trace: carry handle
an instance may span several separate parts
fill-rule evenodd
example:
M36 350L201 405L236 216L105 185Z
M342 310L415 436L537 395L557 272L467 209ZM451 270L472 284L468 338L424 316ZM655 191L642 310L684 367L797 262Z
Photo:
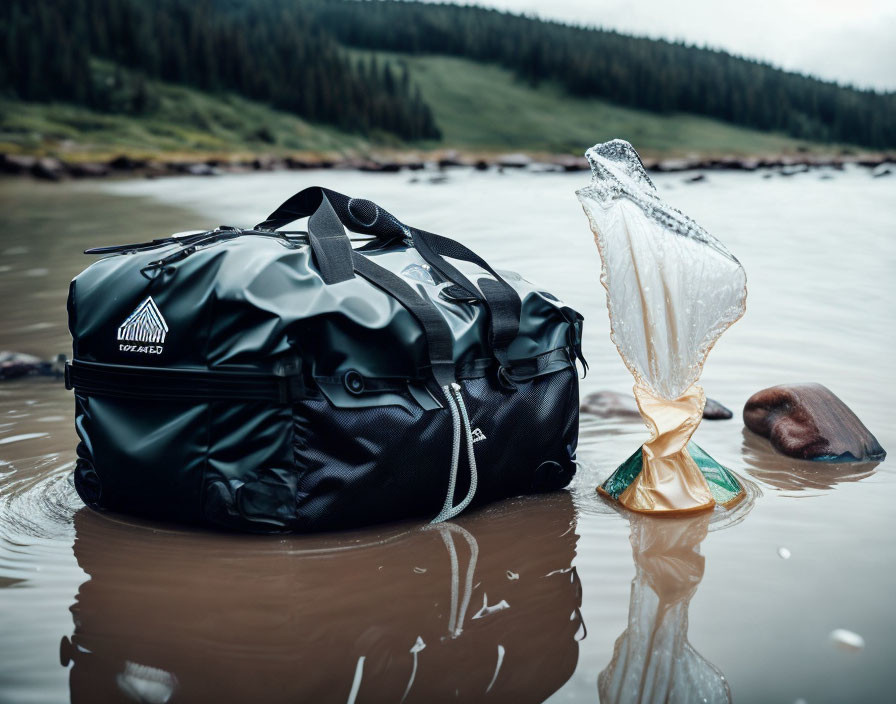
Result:
M371 235L383 241L390 241L404 238L409 235L409 229L390 213L369 200L352 198L343 194L324 188L315 186L307 188L292 196L269 215L265 221L256 225L255 229L275 230L298 219L312 216L326 199L343 225L354 232Z
M354 277L351 242L344 232L342 224L327 196L322 196L322 200L308 221L308 238L320 273L325 283L329 284L338 283Z
M449 326L436 309L434 304L416 291L399 276L380 266L353 249L328 195L323 193L319 204L308 221L309 241L320 273L326 283L336 283L353 278L356 273L395 299L415 318L422 328L427 347L429 361L428 370L440 386L445 386L456 380L453 358L453 337Z
M461 287L469 297L484 304L489 314L489 341L494 355L501 366L508 366L507 347L518 335L522 304L518 294L487 262L460 243L445 237L407 226L390 213L369 200L351 198L343 194L321 187L309 187L289 198L254 229L272 230L281 227L297 219L314 216L319 210L332 211L343 225L354 232L374 235L382 244L408 238L425 261L444 278ZM312 218L309 222L309 234L318 263L330 259L339 259L338 273L333 273L334 281L345 280L348 276L347 254L343 246L332 240L325 242L315 242ZM489 273L495 280L480 278L477 286L444 257L454 258L476 264Z

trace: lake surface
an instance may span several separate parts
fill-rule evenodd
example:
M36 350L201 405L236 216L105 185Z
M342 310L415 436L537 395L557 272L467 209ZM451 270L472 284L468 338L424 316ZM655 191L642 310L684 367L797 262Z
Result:
M580 470L569 492L503 502L430 529L413 522L330 536L256 537L213 534L95 514L83 507L70 482L75 446L72 397L57 380L34 378L0 384L0 702L377 701L674 701L805 702L890 701L896 686L896 531L893 527L896 480L891 460L875 466L816 464L786 459L744 428L739 413L751 393L777 383L813 381L827 385L852 408L889 451L896 451L893 300L896 296L896 176L875 179L860 169L764 178L762 173L710 173L704 182L688 184L683 174L656 177L661 194L725 242L748 270L748 314L723 336L709 357L702 380L706 393L734 410L734 420L702 423L694 439L747 483L750 497L735 510L682 519L643 518L618 513L595 494L596 485L648 437L640 420L581 417ZM64 307L69 279L90 262L81 249L227 224L252 226L292 193L315 183L376 201L408 222L462 240L497 267L518 270L585 314L585 352L592 369L581 383L581 395L604 389L630 393L632 381L610 340L597 251L574 191L589 180L586 174L481 173L457 169L433 180L433 173L290 172L199 178L65 184L0 181L4 228L0 241L0 347L49 357L70 350ZM865 647L851 648L829 635L839 628L859 634Z

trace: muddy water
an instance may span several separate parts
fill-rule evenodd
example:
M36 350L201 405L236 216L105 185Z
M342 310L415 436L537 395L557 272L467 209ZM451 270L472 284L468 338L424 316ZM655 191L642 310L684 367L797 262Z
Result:
M893 655L896 644L896 532L892 530L896 480L890 464L820 465L781 458L765 441L744 431L738 413L748 395L773 383L814 380L828 385L856 411L887 449L896 452L894 344L896 181L856 169L823 180L818 173L763 179L760 174L712 174L700 184L685 184L679 175L658 178L663 195L725 241L747 268L750 293L747 316L730 330L711 353L703 379L708 394L735 410L735 420L703 423L696 441L748 482L751 496L735 512L664 521L619 514L596 497L594 486L646 438L639 421L582 417L579 473L571 490L554 496L507 501L432 529L411 523L316 538L223 536L95 514L82 507L69 481L75 446L71 396L53 379L29 379L0 385L0 702L205 701L607 701L889 701L896 684ZM517 269L559 295L586 315L586 353L592 366L581 393L604 389L628 392L632 383L609 339L596 252L574 193L583 175L456 173L437 184L424 174L287 173L196 179L55 185L15 182L0 183L4 228L0 241L0 347L48 356L69 350L64 303L68 280L87 262L80 249L221 224L253 224L292 192L316 183L377 200L410 222L460 238L499 267ZM857 651L829 637L836 628L858 633L865 642Z

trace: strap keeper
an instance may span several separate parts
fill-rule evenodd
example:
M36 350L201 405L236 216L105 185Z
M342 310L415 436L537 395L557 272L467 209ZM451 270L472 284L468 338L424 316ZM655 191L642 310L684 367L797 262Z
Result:
M281 404L290 405L295 403L306 396L304 384L301 376L288 376L280 379L278 384L279 400Z
M279 377L277 386L280 403L292 405L301 399L307 397L302 371L301 358L296 357L284 359L280 362L275 370L275 374Z

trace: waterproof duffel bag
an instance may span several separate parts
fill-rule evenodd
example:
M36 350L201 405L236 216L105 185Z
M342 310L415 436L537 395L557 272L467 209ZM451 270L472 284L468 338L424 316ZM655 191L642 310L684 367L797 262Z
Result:
M578 372L582 316L517 274L496 272L476 254L455 241L405 225L373 203L315 187L300 191L251 231L222 226L214 231L87 251L107 255L78 275L71 284L68 308L74 355L66 370L66 385L75 391L78 444L74 486L92 508L261 532L334 529L412 517L446 520L473 503L566 487L574 474L578 424ZM278 231L290 222L306 217L307 231ZM344 228L365 236L366 244L354 248Z

